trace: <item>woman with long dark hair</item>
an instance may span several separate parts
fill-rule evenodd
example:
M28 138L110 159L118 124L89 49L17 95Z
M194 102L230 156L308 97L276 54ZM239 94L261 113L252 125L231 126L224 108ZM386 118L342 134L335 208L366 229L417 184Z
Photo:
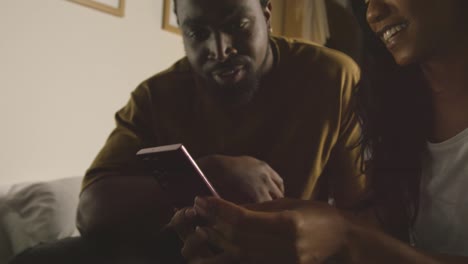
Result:
M367 159L366 168L372 192L371 207L379 223L377 228L360 219L357 212L341 212L327 205L305 201L278 200L246 209L219 199L209 198L197 199L193 212L208 220L213 225L200 228L188 239L184 251L185 255L202 263L222 263L235 259L250 263L321 263L333 257L345 263L468 263L468 0L362 0L353 4L364 29L365 44L362 82L358 90L357 110L363 125L362 150ZM210 253L198 251L207 240L220 247L225 252L214 256Z
M381 218L390 232L402 238L409 233L397 229L405 223L410 227L413 242L423 247L441 251L451 251L454 246L468 254L468 228L460 227L460 221L468 222L468 196L464 192L468 185L468 1L460 0L365 0L366 4L354 6L365 32L366 60L363 70L367 73L368 82L361 85L361 115L364 121L364 149L371 150L369 174L373 188L375 203L379 206Z

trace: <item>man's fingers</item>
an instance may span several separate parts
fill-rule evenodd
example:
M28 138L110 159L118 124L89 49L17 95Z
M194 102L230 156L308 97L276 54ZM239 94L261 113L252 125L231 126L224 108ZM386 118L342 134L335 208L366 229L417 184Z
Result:
M283 195L279 196L282 197L284 196L285 187L284 189L284 184L283 180L279 174L265 162L261 162L263 163L266 171L266 173Z
M271 178L275 184L278 188L282 192L283 196L285 191L283 179L280 177L278 173L271 168Z
M276 183L270 177L271 183L270 181L271 187L269 192L269 196L271 196L271 200L274 200L285 197L284 196L284 194L282 190L280 190Z

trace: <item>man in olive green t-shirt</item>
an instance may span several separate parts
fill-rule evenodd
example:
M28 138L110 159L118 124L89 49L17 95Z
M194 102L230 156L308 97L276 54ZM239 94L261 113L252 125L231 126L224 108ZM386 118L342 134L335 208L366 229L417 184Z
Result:
M168 222L173 212L162 192L152 178L144 176L134 154L141 148L180 143L184 144L225 199L248 202L260 202L281 197L315 199L321 192L324 197L333 196L337 206L350 208L362 198L364 186L359 164L359 125L352 108L352 92L359 79L359 70L352 60L338 52L312 44L269 36L271 5L268 1L226 0L213 2L178 0L176 8L187 56L174 64L171 68L146 80L134 91L128 104L116 114L117 126L88 171L84 180L79 211L79 226L83 234L108 231L114 233L119 232L125 236L148 235L149 226L155 233ZM141 228L144 232L136 232Z
M208 92L186 58L179 61L169 69L146 80L134 91L128 104L116 114L117 126L87 173L83 185L83 193L94 185L120 175L131 178L133 174L142 174L135 153L142 148L179 143L183 143L195 159L216 155L253 157L266 163L283 178L286 197L312 199L320 191L316 188L319 179L324 178L334 193L334 198L339 206L350 207L357 201L362 190L363 179L359 169L359 150L356 146L360 136L359 126L351 105L352 89L358 80L359 70L352 61L340 53L326 48L285 38L271 37L269 41L273 58L271 69L260 81L257 89L247 103L231 107Z
M180 143L184 144L224 198L241 203L261 202L282 197L312 199L333 197L337 206L352 209L364 195L364 177L361 172L358 145L360 134L358 121L353 111L352 95L359 78L359 69L350 58L338 52L309 43L270 36L271 3L266 0L255 1L249 0L176 0L176 11L187 55L167 70L144 81L132 94L128 104L116 113L116 127L86 174L83 184L78 213L78 227L85 238L103 236L135 244L152 245L154 238L169 221L174 212L163 192L152 177L145 175L134 154L141 148Z

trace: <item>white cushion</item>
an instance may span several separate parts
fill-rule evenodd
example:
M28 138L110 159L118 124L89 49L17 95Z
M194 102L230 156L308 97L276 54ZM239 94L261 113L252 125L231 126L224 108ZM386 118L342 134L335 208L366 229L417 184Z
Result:
M78 199L81 183L81 177L72 177L53 181L30 184L23 184L13 185L5 197L2 220L4 229L8 236L10 241L11 248L14 254L19 253L25 249L36 245L42 242L48 242L71 236L78 235L75 224L76 211L78 203Z
M7 263L8 259L12 257L13 256L13 252L12 251L9 237L6 233L2 224L0 222L0 263ZM2 219L4 212L4 202L5 198L4 195L7 191L9 187L4 186L0 186L0 219Z

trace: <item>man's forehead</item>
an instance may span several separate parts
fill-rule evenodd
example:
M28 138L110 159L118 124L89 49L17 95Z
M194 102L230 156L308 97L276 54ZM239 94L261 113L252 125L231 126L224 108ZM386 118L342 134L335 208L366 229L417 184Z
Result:
M251 15L255 14L255 8L259 7L260 5L258 0L178 0L178 17L181 24L185 24L184 20L191 22L209 23L212 21L219 21L227 19L228 17L232 17L244 15Z

